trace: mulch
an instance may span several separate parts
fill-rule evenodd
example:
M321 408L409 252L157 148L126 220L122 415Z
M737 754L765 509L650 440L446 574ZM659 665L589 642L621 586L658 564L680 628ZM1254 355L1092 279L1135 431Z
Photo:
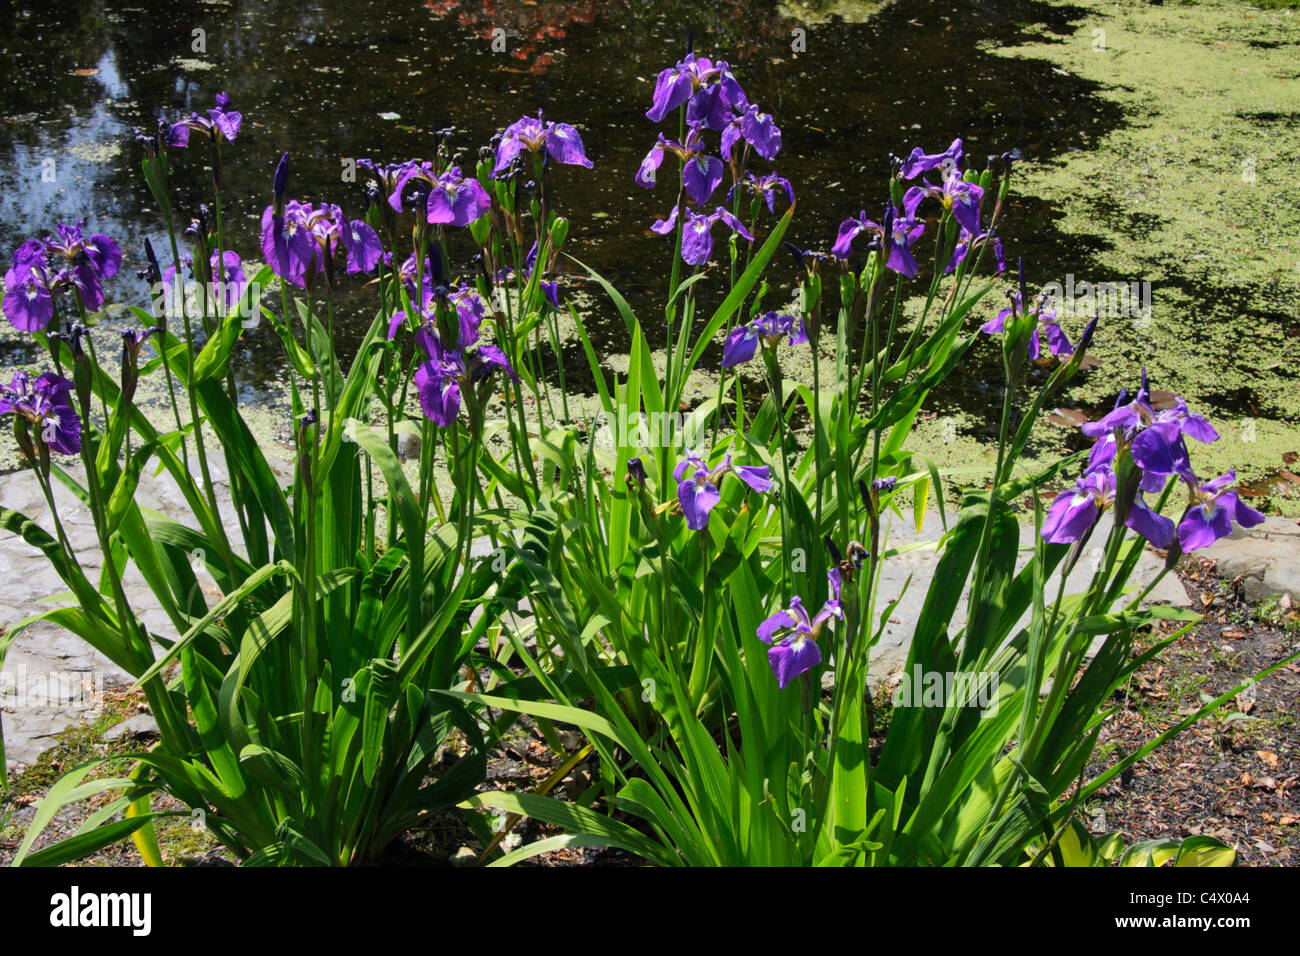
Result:
M1227 704L1172 739L1097 792L1089 807L1094 833L1119 831L1127 843L1163 837L1211 836L1237 848L1239 866L1300 865L1300 739L1295 731L1300 702L1300 662L1292 662L1239 694ZM1235 583L1218 577L1207 562L1194 562L1179 574L1193 604L1207 617L1135 674L1103 728L1091 773L1100 771L1254 675L1300 650L1300 629L1296 610L1281 608L1263 616L1243 600Z

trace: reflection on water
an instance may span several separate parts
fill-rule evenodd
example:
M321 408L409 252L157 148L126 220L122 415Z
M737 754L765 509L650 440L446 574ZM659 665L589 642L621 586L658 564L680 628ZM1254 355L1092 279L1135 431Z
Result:
M668 243L647 231L673 200L666 187L651 193L633 184L633 173L657 131L645 117L656 71L683 55L689 31L697 50L731 60L752 99L774 114L785 135L777 169L795 185L800 207L788 237L801 246L828 247L840 218L878 205L890 151L939 146L962 134L972 158L1017 147L1038 159L1093 138L1119 120L1083 80L1056 72L1045 62L997 58L979 51L980 41L1013 42L1024 24L1043 23L1062 33L1080 11L1027 1L911 0L870 13L869 5L846 3L685 2L561 2L513 3L202 0L29 0L20 3L0 44L9 76L0 89L0 253L6 257L28 235L77 218L120 239L127 261L108 289L109 298L141 303L146 289L135 276L145 235L160 243L164 235L140 175L132 127L151 125L156 116L206 109L216 91L227 90L246 119L238 143L224 151L228 243L247 256L256 256L259 213L269 200L271 168L282 149L293 151L292 193L308 200L330 199L359 216L363 197L342 175L344 159L365 155L385 162L428 154L431 128L453 125L467 166L495 131L537 107L580 128L595 170L563 167L555 178L554 202L572 218L571 250L618 284L651 329L669 257ZM1021 199L1008 219L1008 251L1042 264L1045 281L1065 250L1045 208ZM196 146L174 164L173 191L181 225L208 194L205 149ZM267 327L246 336L237 363L250 386L273 373ZM597 345L617 350L623 338L621 322L596 304ZM373 298L353 297L354 322L341 322L344 337L358 337ZM27 361L28 345L0 342L0 362ZM793 279L793 264L779 260L774 282ZM1074 241L1069 252L1073 264L1089 252Z

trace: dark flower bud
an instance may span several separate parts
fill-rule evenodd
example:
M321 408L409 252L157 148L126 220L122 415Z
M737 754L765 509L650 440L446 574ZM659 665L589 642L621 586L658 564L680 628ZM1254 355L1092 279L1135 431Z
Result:
M647 480L647 475L642 460L638 457L634 457L629 459L627 466L628 477L634 480L644 487Z
M287 197L289 169L289 154L286 150L282 155L276 165L273 178L273 198L275 209L281 214Z
M66 340L75 360L79 362L87 359L82 344L83 337L89 338L89 329L80 323L74 323L69 329Z
M138 355L143 344L154 332L161 331L157 326L144 329L123 329L121 333L123 344L121 378L121 393L123 401L127 403L132 402L138 380Z
M428 259L430 276L436 286L440 287L445 286L446 280L445 268L439 247L436 243L430 242L428 246Z
M162 272L155 252L147 236L144 241L144 247L147 265L145 269L140 271L139 276L152 286L160 284L162 280Z
M867 484L864 479L858 479L858 486L862 500L868 511L874 513L874 502L870 487Z
M162 332L161 327L154 326L143 329L123 329L121 333L123 344L123 356L124 362L128 357L134 362L138 357L141 348L151 335Z
M843 557L840 551L831 538L829 534L824 535L823 542L835 565L842 563Z
M1076 347L1076 352L1082 354L1091 344L1099 318L1099 316L1095 316L1088 324L1085 328Z

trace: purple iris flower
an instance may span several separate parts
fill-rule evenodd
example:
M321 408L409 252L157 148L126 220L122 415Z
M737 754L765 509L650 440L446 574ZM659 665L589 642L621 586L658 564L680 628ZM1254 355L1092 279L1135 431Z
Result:
M224 268L219 268L219 255L216 251L212 252L209 263L216 287L215 294L217 306L225 313L229 313L238 303L239 299L247 284L246 276L243 270L241 257L231 249L224 252ZM162 281L166 287L171 288L176 276L176 268L171 264L162 274ZM181 258L181 265L188 268L193 277L192 256L186 255Z
M757 106L747 105L741 113L734 115L722 131L720 150L722 155L728 162L732 161L734 147L742 140L748 143L758 155L771 162L780 150L782 145L782 137L780 129L776 127L771 115L761 112Z
M744 95L726 63L722 61L715 64L709 57L698 57L693 53L688 53L686 57L674 66L663 70L658 74L652 100L652 105L645 115L654 122L660 122L673 110L685 104L715 80L719 81L728 106L740 105L746 101ZM713 95L700 93L702 103L695 105L696 116L708 113L710 106L705 100Z
M697 266L707 263L712 253L713 245L712 228L718 221L722 221L738 234L748 241L753 241L753 237L739 220L723 207L716 207L714 212L706 215L688 209L685 213L686 221L683 229L681 253L683 261L690 265ZM671 233L675 228L677 216L677 207L665 219L656 221L650 228L661 236Z
M554 310L559 311L561 307L559 296L558 282L541 280L539 286L545 294L547 303Z
M345 251L346 271L350 273L374 271L383 253L382 244L372 227L360 220L348 220L337 205L322 202L320 209L291 200L286 203L282 214L277 216L274 204L265 208L262 219L262 251L275 274L300 287L304 287L309 276L326 271L341 245Z
M189 131L195 131L220 141L235 142L242 124L242 114L231 109L231 99L224 91L216 94L214 108L208 110L206 117L194 111L190 117L172 125L167 145L182 146L188 145Z
M377 180L381 188L392 190L388 194L389 205L394 211L401 212L405 206L422 208L429 224L467 226L490 210L490 197L476 178L463 176L459 167L452 166L440 175L435 174L433 163L410 161L392 169L383 171L383 180Z
M1068 543L1080 540L1094 525L1103 511L1114 503L1116 493L1115 476L1109 466L1104 465L1085 472L1076 482L1075 488L1060 493L1050 507L1041 533L1044 540L1054 543ZM1153 511L1139 493L1135 498L1124 523L1158 548L1167 548L1173 540L1175 530L1173 521Z
M20 371L15 373L9 385L0 387L0 415L11 413L22 417L37 426L38 440L52 451L62 454L75 454L81 450L81 420L72 406L70 396L73 386L71 382L54 373L48 372L41 375L33 382L28 374Z
M399 164L390 170L385 170L386 175L378 181L382 187L388 190L388 201L391 208L400 214L406 207L426 209L427 203L427 192L439 180L432 162L426 161L410 160Z
M1058 324L1055 311L1045 308L1050 298L1041 294L1034 302L1032 314L1037 321L1026 346L1030 360L1037 361L1042 353L1042 340L1046 339L1048 349L1053 356L1073 355L1074 347ZM1020 291L1010 292L1011 305L1004 309L993 319L981 326L981 331L990 334L1000 334L1005 331L1007 323L1026 314L1022 308Z
M722 84L718 83L699 89L690 99L687 105L686 121L688 126L706 128L719 132L723 131L734 118L733 103Z
M1173 407L1156 412L1156 422L1176 422L1181 433L1205 444L1213 443L1219 439L1220 435L1204 417L1190 411L1184 399L1180 396L1175 396Z
M47 238L44 243L48 251L65 259L76 268L88 265L91 273L99 280L110 278L120 270L122 255L116 241L103 234L82 235L83 222L79 221L72 226L61 223L56 226L57 238Z
M496 177L506 170L525 149L534 153L544 149L556 161L564 164L577 165L590 169L593 165L586 155L582 140L577 130L569 124L544 121L540 109L536 118L522 117L504 131L497 149L496 160L492 175Z
M967 234L976 235L980 233L980 208L984 190L976 184L965 181L955 169L944 178L941 188L928 184L910 187L904 195L904 209L908 218L914 218L916 209L926 197L936 198L946 211L951 211L954 218Z
M758 626L757 635L760 641L771 646L768 652L769 663L781 690L797 677L819 664L823 657L816 641L824 627L833 625L833 619L844 620L844 615L840 605L841 591L841 576L838 568L832 568L828 573L831 595L816 616L810 619L800 597L793 597L789 607L772 614Z
M934 154L924 154L920 147L914 148L908 158L902 163L899 174L902 179L911 180L924 173L939 168L943 168L946 176L950 170L957 169L963 157L963 146L961 138L956 138L946 151Z
M752 172L746 171L744 184L754 196L762 198L766 203L770 213L775 214L775 195L777 191L783 189L787 197L789 204L793 205L795 201L793 189L791 183L774 172L765 175L761 177L755 176ZM736 187L734 185L728 192L727 201L731 202L734 197Z
M369 158L356 158L356 166L365 171L368 180L373 181L381 193L387 196L395 191L402 174L407 168L410 163L399 163L383 164Z
M436 424L442 427L450 426L458 414L461 402L461 386L468 378L468 368L459 352L443 348L437 336L426 329L421 330L426 334L417 337L430 359L415 372L414 381L422 409L427 417Z
M757 106L750 106L742 116L740 128L742 136L754 149L757 154L766 160L772 161L780 150L782 145L782 135L780 130L775 124L771 115L760 111Z
M1142 469L1142 489L1153 492L1160 490L1172 475L1191 480L1192 472L1190 458L1181 430L1176 422L1165 420L1143 428L1134 435L1129 443L1131 455L1135 464Z
M11 267L4 276L6 293L3 299L3 310L12 327L23 332L34 332L43 329L53 318L55 277L50 269L44 244L37 240L29 240L14 251Z
M724 174L724 165L717 157L707 156L697 128L690 128L683 145L659 135L658 141L647 154L638 168L635 181L645 188L653 188L657 183L657 173L666 153L672 153L682 161L682 182L686 191L697 204L706 203L720 184Z
M910 213L905 217L899 217L891 204L886 210L885 225L880 225L867 219L864 209L858 218L845 220L840 225L836 241L831 251L836 258L846 260L851 256L855 239L864 232L874 234L887 250L886 267L910 279L919 273L919 266L910 252L910 248L924 232L924 223L917 221Z
M951 273L964 261L971 250L979 247L990 240L990 235L987 231L973 238L969 234L963 231L959 241L945 269L945 273ZM999 274L1006 271L1006 263L1000 237L992 236L992 246L996 263L996 270Z
M479 342L482 307L479 301L477 312L468 299L471 294L477 297L473 290L464 290L456 302L460 323L460 341L456 349L448 349L431 326L425 324L416 333L415 339L428 356L428 361L421 365L414 377L421 408L429 419L439 426L449 427L457 417L462 400L463 390L485 381L496 370L502 371L514 381L518 381L517 375L504 353L495 344Z
M1231 470L1226 474L1201 485L1193 476L1185 479L1192 501L1178 528L1179 543L1185 552L1209 546L1219 539L1231 533L1233 522L1248 529L1264 521L1264 515L1242 502L1235 488L1236 473Z
M458 167L453 166L439 177L429 194L427 206L427 221L432 224L446 224L456 226L466 226L486 213L490 207L490 198L476 178L462 176Z
M1134 462L1143 471L1141 489L1152 493L1161 489L1172 475L1191 480L1192 471L1184 435L1206 444L1217 440L1219 435L1203 417L1193 414L1182 399L1176 398L1172 407L1158 411L1152 407L1146 373L1143 368L1140 388L1132 401L1125 403L1126 393L1121 393L1113 410L1095 422L1084 423L1081 428L1084 434L1097 440L1089 461L1111 460L1125 449L1130 450Z
M97 312L104 304L102 282L118 273L122 260L120 249L112 238L102 234L84 235L81 220L74 225L58 223L55 236L27 240L13 253L11 268L5 274L5 287L9 292L4 299L4 311L11 324L20 331L36 331L44 328L52 318L54 298L62 289L69 288L75 291L83 307L90 312ZM50 261L52 257L64 260L67 264L56 271Z
M338 206L331 207L337 217L336 221L337 235L345 250L348 273L360 272L367 273L376 270L383 252L382 243L374 229L362 220L346 220Z
M305 277L314 260L315 248L307 221L307 212L310 208L294 200L289 200L278 214L274 206L268 206L264 211L261 223L261 246L264 258L277 276L301 288L305 283Z
M678 463L674 471L674 480L678 482L678 499L689 529L697 531L707 527L709 514L721 499L718 485L727 474L733 474L752 490L763 493L771 490L774 486L767 466L732 466L730 454L725 456L721 464L710 470L703 458L696 454L690 454Z
M436 311L432 308L433 300L441 294L455 310L458 318L458 336L456 348L462 351L478 343L485 310L483 301L474 287L470 286L463 287L453 286L450 290L444 289L436 294L426 286L425 321L430 322L436 318ZM398 332L407 322L407 314L401 310L397 310L390 321L388 333L388 340L394 340ZM426 332L417 332L417 340Z
M755 356L759 343L774 349L783 336L790 346L794 346L808 341L802 317L770 311L750 322L733 330L724 344L722 367L729 368L748 361Z

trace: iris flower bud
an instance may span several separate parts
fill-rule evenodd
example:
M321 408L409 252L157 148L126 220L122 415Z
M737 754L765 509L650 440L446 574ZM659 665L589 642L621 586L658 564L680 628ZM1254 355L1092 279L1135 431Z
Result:
M274 214L278 217L283 217L288 188L289 164L289 154L286 150L281 156L275 168L273 180L273 200Z

